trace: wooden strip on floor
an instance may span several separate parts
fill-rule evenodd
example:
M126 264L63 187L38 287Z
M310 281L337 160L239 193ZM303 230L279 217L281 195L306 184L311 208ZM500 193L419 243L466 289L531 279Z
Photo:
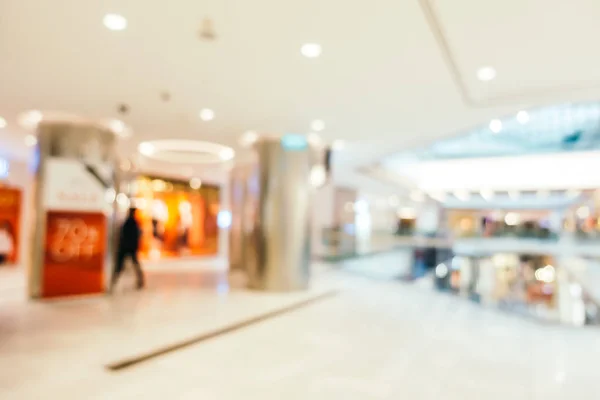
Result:
M111 371L120 371L125 369L186 347L219 337L265 321L297 310L332 297L338 295L338 290L330 291L300 302L290 305L289 306L238 322L231 325L190 338L140 355L125 359L106 365L106 368Z

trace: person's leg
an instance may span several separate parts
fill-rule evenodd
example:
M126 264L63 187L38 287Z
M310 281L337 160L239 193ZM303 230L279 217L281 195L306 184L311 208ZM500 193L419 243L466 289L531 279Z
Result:
M127 256L127 252L122 250L119 250L117 256L112 278L111 281L111 290L115 287L118 279L124 267L124 263Z
M143 288L145 283L144 279L144 275L142 270L141 265L138 259L137 253L138 252L134 251L130 253L130 254L134 268L137 278L137 288L139 289Z

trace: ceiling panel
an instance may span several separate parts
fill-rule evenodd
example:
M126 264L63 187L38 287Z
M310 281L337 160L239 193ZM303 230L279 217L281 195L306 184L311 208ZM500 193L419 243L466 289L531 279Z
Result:
M595 50L595 42L600 35L600 3L596 0L485 0L478 1L466 0L432 0L431 4L440 27L469 96L475 103L520 101L524 102L550 95L582 89L600 85L600 55ZM478 81L476 73L481 66L493 66L497 72L497 79L487 83Z

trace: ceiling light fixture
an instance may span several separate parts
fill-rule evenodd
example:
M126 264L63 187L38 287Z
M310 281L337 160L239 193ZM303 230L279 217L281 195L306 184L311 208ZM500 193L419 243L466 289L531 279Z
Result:
M21 114L18 118L20 124L23 128L28 129L36 129L38 124L42 121L43 115L39 110L31 110Z
M199 189L202 185L202 181L198 178L192 178L189 182L190 187L195 190Z
M399 209L397 213L398 218L403 219L415 219L417 215L416 211L414 208L408 207L404 207L400 209Z
M219 157L224 161L228 161L234 158L235 154L234 150L230 148L225 148L219 151Z
M494 80L497 74L496 71L493 67L487 66L478 69L477 74L478 79L481 81L489 81Z
M138 146L139 153L156 161L160 161L173 164L187 165L188 169L191 164L218 164L233 159L235 155L235 151L231 148L217 143L193 140L175 139L164 139L158 140L143 142Z
M258 136L257 132L251 130L244 133L241 138L240 137L239 143L241 146L246 148L251 146L258 140Z
M490 121L489 128L493 133L500 133L503 127L502 121L498 119L493 119L495 120Z
M152 156L155 152L155 146L150 143L146 142L142 142L138 147L138 151L143 155L148 156Z
M0 117L0 129L3 128L5 128L7 125L7 121L2 117Z
M524 111L519 111L516 116L517 121L521 124L526 124L529 122L530 118L529 114L528 112L523 110Z
M132 136L132 131L123 121L116 119L112 119L114 120L109 120L106 124L107 128L111 131L117 136L121 138L128 138Z
M318 120L313 120L311 124L311 130L317 132L323 131L325 129L325 125L324 121L317 119Z
M480 195L484 200L489 201L494 198L494 191L493 191L489 189L483 189L480 191Z
M515 226L519 224L520 220L520 215L516 213L512 212L508 212L505 216L504 220L506 225L511 226Z
M301 47L301 51L302 55L308 58L317 58L321 55L322 51L321 45L314 43L306 43Z
M211 109L205 108L200 111L199 115L202 120L207 122L212 120L215 118L215 114L213 110Z
M437 201L442 203L446 201L446 193L442 191L438 192L435 192L429 193L429 196L433 199Z
M121 15L117 14L106 14L103 19L103 23L108 30L116 31L120 31L125 30L127 26L127 22L126 18Z
M37 145L38 141L36 136L32 135L28 135L24 137L24 142L27 147L32 147Z
M470 192L466 190L455 190L453 194L455 198L461 201L468 201L470 198Z
M508 194L509 198L513 199L514 200L518 199L520 196L520 192L517 190L511 190L513 191L509 191Z

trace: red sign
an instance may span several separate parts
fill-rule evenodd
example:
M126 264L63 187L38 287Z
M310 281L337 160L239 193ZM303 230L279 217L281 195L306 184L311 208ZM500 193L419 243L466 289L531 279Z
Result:
M0 187L0 255L5 263L14 264L18 261L19 248L21 203L22 199L21 192L19 189L8 187Z
M104 264L106 252L106 217L101 213L79 212L62 212L48 211L47 216L46 241L44 252L43 287L43 297L49 297L101 293L104 289Z

